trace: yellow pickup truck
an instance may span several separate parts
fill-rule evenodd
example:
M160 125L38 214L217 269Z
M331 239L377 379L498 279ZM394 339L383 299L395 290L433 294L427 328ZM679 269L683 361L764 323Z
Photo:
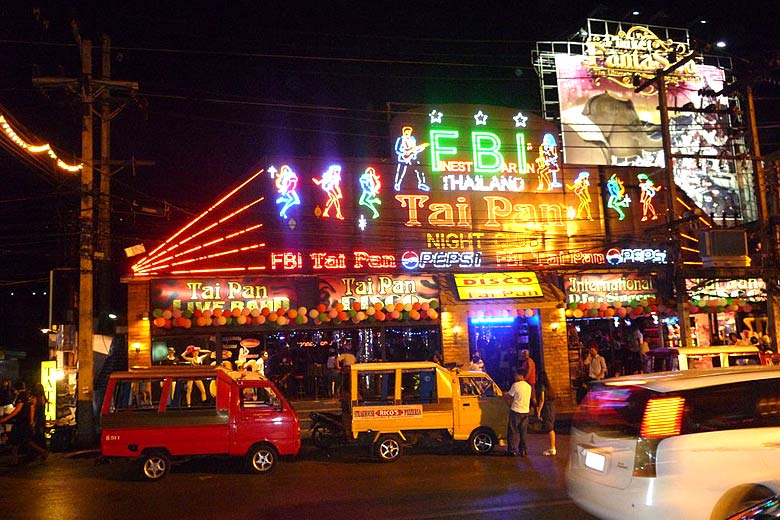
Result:
M499 444L504 445L508 419L508 407L499 388L487 373L479 372L449 370L433 362L400 362L355 364L345 369L342 388L342 418L346 437L371 445L374 456L381 462L397 461L405 447L430 442L455 442L466 443L471 453L488 454Z

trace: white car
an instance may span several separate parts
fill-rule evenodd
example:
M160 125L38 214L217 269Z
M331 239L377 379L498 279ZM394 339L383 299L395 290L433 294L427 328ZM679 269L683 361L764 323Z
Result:
M780 367L760 366L634 375L600 381L592 385L572 423L570 456L566 478L568 494L576 504L593 515L606 519L724 519L757 501L780 492Z

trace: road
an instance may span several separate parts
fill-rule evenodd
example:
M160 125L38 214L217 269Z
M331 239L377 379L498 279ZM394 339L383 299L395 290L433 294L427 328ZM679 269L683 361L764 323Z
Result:
M136 480L133 465L121 462L97 465L97 457L70 453L53 453L46 462L10 468L0 460L0 515L4 520L56 518L83 519L163 519L167 518L294 519L478 519L534 518L575 520L595 518L578 509L566 496L563 480L568 441L564 434L559 437L557 457L545 457L540 454L547 448L547 435L531 434L528 458L505 457L502 452L480 457L448 450L409 450L396 463L384 464L373 461L363 449L347 447L324 453L307 444L296 459L285 459L268 475L251 475L243 472L241 461L233 459L199 459L178 464L164 480L152 483Z

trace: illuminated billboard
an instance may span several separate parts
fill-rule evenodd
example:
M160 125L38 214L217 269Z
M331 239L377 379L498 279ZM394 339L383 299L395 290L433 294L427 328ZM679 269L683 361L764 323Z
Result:
M664 187L650 170L601 171L590 167L566 167L560 157L557 128L542 118L511 108L469 105L416 106L391 119L386 158L319 157L315 158L277 157L268 159L259 170L159 245L133 266L135 276L207 276L211 273L225 275L361 273L368 274L445 272L479 272L485 269L510 270L531 266L579 265L658 262L643 254L615 254L605 243L605 224L614 237L639 235L663 224L662 211L668 204ZM639 246L614 240L612 245L631 250Z
M619 22L588 20L588 33L584 41L567 54L553 52L548 56L554 63L562 134L563 154L567 164L626 166L664 168L661 125L657 85L652 83L640 93L635 92L636 87L694 52L688 42L687 31L624 24ZM744 147L744 139L730 130L738 124L730 105L733 101L717 94L723 90L726 75L723 67L704 63L697 56L665 76L672 153L674 158L674 177L679 188L709 215L730 220L745 220L753 210L745 204L750 190L750 166L734 159Z

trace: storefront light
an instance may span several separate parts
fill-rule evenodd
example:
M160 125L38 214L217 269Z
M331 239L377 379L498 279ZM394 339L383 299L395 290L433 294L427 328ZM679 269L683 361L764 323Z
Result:
M506 316L507 317L501 316L486 316L484 317L472 318L471 323L475 325L505 324L509 324L514 323L516 317Z

